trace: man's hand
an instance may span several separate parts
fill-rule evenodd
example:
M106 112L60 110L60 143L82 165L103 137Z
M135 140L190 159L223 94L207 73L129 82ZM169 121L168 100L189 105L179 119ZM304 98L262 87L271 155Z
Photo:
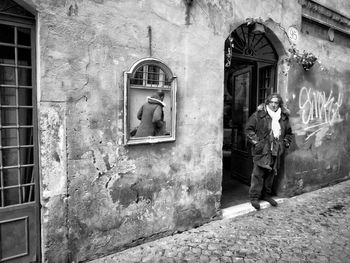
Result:
M289 148L290 144L288 140L284 139L284 144L286 148Z

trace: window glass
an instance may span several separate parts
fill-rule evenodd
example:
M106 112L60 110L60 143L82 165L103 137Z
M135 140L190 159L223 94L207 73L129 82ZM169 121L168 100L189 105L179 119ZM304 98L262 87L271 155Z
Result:
M144 72L143 67L140 67L134 74L130 81L131 84L134 85L143 85L143 76Z
M9 166L19 165L18 164L18 149L3 149L2 152L2 162L4 167Z
M16 125L17 123L17 114L16 109L8 108L2 108L1 111L1 125L4 126L9 126Z
M19 45L21 45L30 46L31 44L30 29L26 28L17 28L17 41Z
M18 91L18 104L20 105L27 106L31 106L33 105L32 100L32 89L28 88L19 88Z
M125 103L125 107L127 110L125 117L125 140L127 144L150 143L175 140L176 100L176 79L166 65L157 60L153 59L148 60L146 59L139 64L135 66L135 70L126 73L125 77L130 79L125 89L127 96Z
M32 202L36 199L34 199L34 195L35 185L33 184L29 186L24 186L23 185L22 190L21 192L22 198L21 202L24 203L28 202Z
M18 85L23 86L31 86L32 84L32 82L31 69L25 68L18 68Z
M19 187L14 187L16 188L12 188L3 190L5 199L4 201L5 205L6 206L18 204L20 203L19 200Z
M0 42L7 43L15 44L14 43L14 27L12 26L0 24Z
M15 48L13 47L0 45L0 64L15 64Z
M263 103L268 96L273 92L275 86L274 81L275 75L274 77L275 70L275 66L271 65L267 65L267 66L262 63L260 63L262 67L259 70L259 85L258 98L258 102L259 104Z
M249 117L249 93L251 82L251 68L246 69L241 71L233 74L232 77L234 105L232 117L233 133L232 140L233 147L238 150L248 151L246 137L244 132L244 128L247 121Z
M0 87L0 104L3 105L16 105L16 89L14 88L10 88Z
M2 9L0 23L0 167L0 210L4 207L23 203L33 201L35 196L34 186L36 182L34 158L37 148L37 143L32 142L34 137L33 133L36 129L36 123L33 122L33 116L36 114L33 99L35 96L35 87L33 87L33 75L35 64L34 46L35 42L32 34L35 30L35 16L21 7L11 0L0 0L0 7ZM33 258L34 250L25 258ZM4 253L0 258L5 258L7 257ZM7 253L9 258L12 255Z
M17 111L19 111L19 125L32 125L32 114L33 110L30 108L21 108Z
M19 137L20 145L32 145L33 143L33 128L20 128L19 131Z
M33 166L27 166L25 167L21 167L20 170L20 179L22 184L27 183L31 183L33 178L32 179L33 175L33 170L34 172Z
M22 165L29 164L33 164L33 147L26 147L24 148L20 148L20 164Z
M171 94L169 89L164 91L164 97L163 102L165 106L164 107L158 106L152 106L158 104L152 104L148 103L148 98L155 97L157 90L149 90L130 89L130 95L133 99L133 103L130 104L129 113L130 111L130 127L133 129L137 127L141 124L141 120L139 119L138 113L142 108L143 114L147 115L149 110L151 111L156 108L163 111L163 125L159 123L159 128L163 128L163 133L156 132L155 130L150 130L149 133L142 133L146 136L150 136L170 135L171 131L171 107L168 106L171 105ZM136 134L132 137L139 137L142 135ZM145 118L147 116L140 116ZM154 131L153 135L150 133Z
M1 145L4 146L16 146L18 142L17 139L17 129L13 128L8 128L6 129L1 129Z
M18 170L16 169L4 169L3 172L3 178L4 186L8 186L17 185L18 183Z
M19 48L18 49L18 65L20 65L31 66L31 49Z
M16 85L15 68L13 67L0 66L0 84L9 85Z
M149 65L148 67L147 84L156 85L160 85L160 73L161 71L159 67L153 65Z

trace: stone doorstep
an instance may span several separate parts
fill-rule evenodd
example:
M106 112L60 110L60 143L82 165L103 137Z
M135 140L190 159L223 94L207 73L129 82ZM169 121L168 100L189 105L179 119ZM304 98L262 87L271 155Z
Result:
M222 209L222 218L224 219L233 218L250 213L251 212L258 211L249 203L251 202L246 202L248 203L245 203ZM272 206L267 202L265 201L260 201L260 210L265 209ZM286 198L276 198L277 203L279 204L283 203Z

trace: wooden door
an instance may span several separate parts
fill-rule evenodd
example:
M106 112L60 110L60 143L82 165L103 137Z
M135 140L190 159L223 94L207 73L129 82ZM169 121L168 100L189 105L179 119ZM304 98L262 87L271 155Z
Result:
M39 262L40 258L39 212L38 171L37 166L38 160L37 153L36 124L35 79L35 18L12 1L4 1L0 6L0 13L9 12L8 16L0 15L0 262Z
M235 71L231 74L229 83L231 84L232 100L232 121L231 144L231 167L233 175L237 177L242 181L249 183L250 181L250 175L252 168L252 159L249 146L245 134L245 125L251 113L251 105L256 103L251 101L254 86L253 79L253 70L255 67L251 65L247 65L242 69Z

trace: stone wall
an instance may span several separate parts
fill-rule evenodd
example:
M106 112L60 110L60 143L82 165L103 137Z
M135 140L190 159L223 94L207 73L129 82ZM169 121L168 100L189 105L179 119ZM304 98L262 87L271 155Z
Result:
M99 257L148 240L197 226L220 216L221 179L222 175L222 123L224 64L224 43L226 36L249 17L261 17L286 49L289 45L285 35L276 22L286 28L292 25L300 26L301 9L296 0L240 1L193 1L192 6L186 6L183 0L156 1L148 0L68 0L62 1L24 0L37 11L38 25L38 103L40 137L42 228L43 258L49 262L83 261ZM278 88L289 103L292 112L293 128L297 133L295 146L286 158L286 172L280 189L292 189L289 193L293 194L319 187L321 180L328 182L348 175L349 136L345 129L349 127L348 113L349 101L348 90L349 74L346 70L349 66L346 56L334 56L333 52L349 54L349 50L325 45L320 41L302 38L299 44L316 52L328 70L326 75L316 67L306 74L297 66L290 69L283 64L279 66ZM175 142L147 145L124 146L122 141L123 135L123 72L128 70L136 61L149 55L148 25L153 29L152 46L153 56L165 62L178 78L177 105L177 137ZM343 97L337 121L329 124L334 130L330 136L326 131L305 140L309 134L305 131L308 123L302 123L303 110L298 105L298 97L310 89L330 95L330 86L334 96L333 106L339 105L339 93ZM320 162L327 172L314 179L313 167L319 167ZM303 187L300 191L294 188L298 183Z
M147 1L36 1L39 21L40 65L40 101L39 108L40 116L43 195L43 218L42 222L44 258L50 262L62 262L68 260L80 261L95 258L150 239L191 228L220 216L221 170L221 132L222 112L218 110L222 106L223 50L224 37L202 21L192 26L186 25L186 8L182 1L155 2ZM166 63L179 78L177 98L177 142L125 147L122 142L123 128L123 72L128 70L138 59L149 56L148 26L152 27L153 55ZM201 123L206 119L206 129Z
M349 101L349 96L350 72L339 63L336 67L330 67L329 64L338 63L330 56L319 60L329 62L325 65L318 62L308 71L304 71L300 65L293 65L289 72L289 92L288 96L291 113L291 119L295 136L295 142L289 153L286 157L285 167L285 173L282 179L280 194L291 196L320 188L340 181L350 177L350 155L349 130L350 126L349 113L350 108Z

